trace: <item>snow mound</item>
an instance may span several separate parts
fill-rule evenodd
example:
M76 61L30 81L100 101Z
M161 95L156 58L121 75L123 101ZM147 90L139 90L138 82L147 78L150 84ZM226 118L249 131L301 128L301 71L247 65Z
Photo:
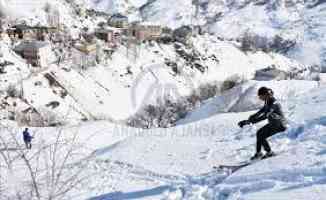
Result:
M204 119L215 115L219 113L236 112L244 112L251 111L257 109L262 106L262 102L257 98L257 92L260 87L265 86L271 88L274 92L276 98L283 104L287 104L291 98L294 98L303 94L307 94L313 89L317 88L319 85L319 83L315 81L303 81L286 80L282 81L250 81L246 83L236 87L222 94L222 95L208 100L204 103L196 110L193 111L186 116L185 119L180 120L177 124L183 124L192 122Z

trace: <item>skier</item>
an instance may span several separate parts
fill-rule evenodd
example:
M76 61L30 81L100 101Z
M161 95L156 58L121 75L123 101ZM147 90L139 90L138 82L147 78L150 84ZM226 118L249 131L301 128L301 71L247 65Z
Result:
M33 138L28 131L28 128L24 128L26 129L23 131L23 138L27 149L31 149L32 145L31 144L32 137Z
M264 106L256 113L250 116L248 120L239 121L238 125L242 128L242 127L251 123L256 123L266 119L268 119L268 123L257 131L256 135L257 139L256 148L256 152L252 158L251 156L251 160L262 159L276 155L271 149L269 144L266 139L271 136L277 133L282 132L286 130L286 119L282 111L281 106L276 100L273 95L274 94L272 90L266 87L261 87L258 91L258 95L259 99L265 102ZM263 155L261 152L262 145L267 154Z

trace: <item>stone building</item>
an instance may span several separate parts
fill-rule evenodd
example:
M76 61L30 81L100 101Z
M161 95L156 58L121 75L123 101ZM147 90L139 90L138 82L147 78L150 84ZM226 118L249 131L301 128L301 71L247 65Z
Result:
M115 14L111 16L108 21L108 25L112 27L119 28L126 28L124 29L128 28L129 24L128 17L125 16L121 14Z
M27 63L31 64L33 66L41 67L45 67L54 62L55 62L56 58L53 52L49 43L48 42L36 41L23 41L13 49L18 54L22 56L22 58L26 59Z
M120 42L121 44L122 38L122 30L117 28L107 27L102 27L104 28L99 28L95 29L95 36L98 38L107 42L109 47L117 47Z
M98 50L97 52L98 45L94 42L90 43L86 42L80 42L76 44L75 43L73 52L74 56L74 62L75 64L83 69L86 69L91 66L95 66L96 64L97 56Z
M128 30L129 34L129 36L135 37L139 42L150 40L159 40L163 32L163 28L159 25L152 24L148 23L135 23L130 26Z
M36 40L45 41L47 37L50 33L54 33L58 31L59 30L55 27L39 26L30 26L23 24L18 24L20 25L15 25L11 27L7 30L9 37L13 38L17 38L27 40Z
M9 37L13 38L24 39L33 39L35 36L35 34L32 28L32 27L29 26L24 24L16 24L18 25L14 25L9 28L8 28L7 32Z

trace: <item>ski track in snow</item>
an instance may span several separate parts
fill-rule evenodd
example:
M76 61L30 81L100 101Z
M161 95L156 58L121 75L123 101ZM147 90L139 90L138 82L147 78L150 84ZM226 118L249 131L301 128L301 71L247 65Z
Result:
M259 161L250 165L241 168L233 173L227 170L215 170L197 175L170 175L157 173L131 164L120 161L102 160L100 161L112 166L110 173L121 173L121 169L125 171L126 177L139 179L153 182L161 184L156 188L150 189L146 192L140 193L134 197L141 197L141 194L148 194L149 197L168 192L170 194L179 192L181 195L180 199L187 199L191 192L195 191L199 187L209 188L206 190L219 190L218 197L215 199L224 200L236 193L247 194L274 189L279 185L285 185L280 191L287 191L312 186L316 184L326 184L326 179L325 175L326 171L326 166L313 167L309 169L299 168L294 168L274 170L268 172L252 174L253 175L241 175L242 172L249 168L253 168L258 165L262 165L277 161L284 158L290 154L283 151L283 152L276 156L265 160ZM281 136L275 137L278 139L292 138L294 143L300 139L301 134L304 134L304 131L314 126L322 123L323 119L315 119L303 126L299 125L291 127L286 133ZM104 199L132 199L136 193L123 193L110 193L106 195L102 195L98 198L94 198L91 200ZM312 180L308 183L303 183L303 180L307 179L307 178ZM319 155L325 154L325 151L320 151ZM210 149L206 151L200 153L209 153ZM106 148L106 154L110 149L111 148Z
M326 174L325 159L326 137L321 134L326 130L325 117L321 115L305 121L304 123L290 123L290 127L285 133L277 135L271 139L274 146L279 146L279 154L274 157L251 164L232 173L228 170L220 171L212 169L205 172L181 173L150 170L150 166L144 166L142 162L147 158L146 156L154 152L159 148L161 139L148 138L148 141L143 141L146 145L143 150L139 155L135 154L137 162L124 159L114 158L115 152L120 150L125 151L124 148L133 148L136 143L135 136L130 136L121 140L114 142L110 145L95 149L91 156L91 161L86 173L95 176L91 179L97 182L94 186L91 180L89 185L84 185L82 189L89 188L89 191L97 191L96 194L92 194L90 200L137 199L158 199L165 196L168 199L175 199L173 196L179 196L176 199L207 199L230 200L237 194L245 199L247 194L249 200L251 195L272 191L277 192L289 192L309 188L313 188L317 185L321 186L326 184ZM242 141L247 137L253 140L252 136L255 130L251 127L246 127L239 131L235 129L228 135L216 135L215 140L220 144L228 145L232 141ZM195 156L200 160L214 159L213 155L216 150L214 146L207 144L206 148L198 150ZM225 159L225 162L229 161L234 164L244 159L244 156L236 157L236 155L231 155L229 159ZM251 151L244 142L240 146L235 149L238 153ZM308 144L312 143L309 149L297 147L298 143ZM203 125L214 119L208 119L203 122L196 122ZM130 184L129 189L123 189L127 182ZM320 141L315 141L316 136L320 138ZM286 145L282 145L285 141L289 141ZM316 101L322 100L314 97ZM299 155L300 161L295 157ZM136 188L141 183L142 187ZM320 191L317 187L316 194ZM229 127L222 127L222 130ZM1 152L7 149L0 149ZM219 164L229 164L227 163L216 163ZM296 108L291 106L291 110ZM146 140L146 136L142 139ZM7 150L15 150L8 148ZM216 144L214 140L212 143Z

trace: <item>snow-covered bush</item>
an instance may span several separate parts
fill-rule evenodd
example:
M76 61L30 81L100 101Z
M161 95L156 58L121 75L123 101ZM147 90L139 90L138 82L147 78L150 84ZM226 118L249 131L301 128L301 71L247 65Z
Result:
M41 119L43 119L43 124L45 124L45 126L55 126L62 125L61 117L56 114L55 112L48 109L44 109L46 108L42 109L39 110L41 110L40 112L42 116Z
M187 101L188 102L194 107L195 107L200 104L201 99L199 95L200 94L196 94L198 93L194 90L190 95L186 97Z
M146 105L141 109L132 117L127 120L127 124L130 126L142 128L151 128L162 127L164 128L174 126L178 120L184 118L187 114L204 101L208 99L216 96L227 90L232 88L239 84L243 83L243 79L237 76L232 77L222 82L214 82L201 85L197 90L193 90L190 95L179 99L175 101L168 99L158 101L157 105Z
M240 49L245 52L250 51L258 51L271 52L286 53L292 48L296 45L296 41L284 38L280 35L276 35L272 37L263 36L248 32L247 32L243 34L243 35L239 40L241 44L241 45Z
M215 96L219 93L220 89L219 85L221 85L217 82L211 82L213 83L208 83L200 86L198 90L199 96L202 101L210 98Z
M272 40L269 45L269 49L272 51L282 53L286 53L292 48L296 45L296 41L294 40L286 39L278 35L276 35Z
M230 77L224 81L223 81L221 85L220 90L219 92L222 93L235 87L236 86L241 84L245 82L246 80L242 77L237 76L233 76L231 77Z
M266 51L269 49L268 44L268 39L265 37L257 35L247 32L242 36L241 40L240 38L241 44L241 50L245 52L250 51L255 51L259 50Z
M20 89L19 89L14 85L9 85L6 90L7 95L10 97L14 98L18 98L22 97L22 92L24 92Z
M0 199L13 199L30 200L34 199L41 200L50 199L54 200L65 199L72 199L71 197L78 188L83 186L89 180L90 176L85 176L85 172L89 166L90 160L85 152L86 147L78 140L77 131L73 132L68 136L60 129L53 131L51 135L47 135L45 140L43 134L35 130L31 131L32 135L38 143L37 145L34 141L31 154L25 150L21 143L17 138L17 130L6 127L0 127L7 134L0 134L0 139L5 144L10 144L10 147L15 150L1 154L0 162L5 164L0 166L1 173L0 180ZM21 166L18 170L15 166ZM8 179L8 174L10 174Z
M52 9L52 5L48 2L46 2L43 8L46 13L50 13L51 9Z
M187 112L191 109L191 105L186 98L176 101L166 100L155 106L153 105L147 105L132 117L128 121L128 125L135 127L147 128L164 127L164 128L174 126L176 121L186 116Z
M25 125L37 127L43 127L56 126L63 125L64 123L64 119L56 114L55 112L48 109L43 108L39 108L37 111L34 109L33 109L29 112L16 112L15 116L18 123Z

